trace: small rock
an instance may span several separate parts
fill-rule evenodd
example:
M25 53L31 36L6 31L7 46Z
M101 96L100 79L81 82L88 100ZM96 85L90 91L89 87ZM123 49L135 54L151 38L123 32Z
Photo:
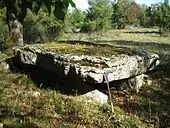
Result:
M105 94L97 90L93 90L93 91L87 93L81 96L83 96L89 98L98 102L101 104L103 104L107 103L108 100L108 96Z
M40 96L40 92L34 92L33 95L33 97L38 98Z
M153 82L151 82L153 81L148 79L146 82L147 82L147 85L152 85Z
M3 62L1 64L6 71L9 70L9 65L7 63Z

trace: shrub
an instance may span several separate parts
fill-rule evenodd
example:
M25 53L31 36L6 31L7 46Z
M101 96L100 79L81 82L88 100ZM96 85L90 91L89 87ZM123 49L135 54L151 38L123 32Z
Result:
M0 51L1 51L5 50L3 49L7 47L6 44L6 40L7 40L9 35L7 23L6 25L5 21L6 23L5 18L5 11L6 10L2 9L0 11Z
M47 42L50 41L57 39L60 36L62 28L63 28L63 22L61 21L57 21L53 15L52 15L49 17L45 12L41 11L37 14L39 15L34 15L33 13L29 12L25 20L24 25L24 41L27 43Z
M80 10L73 10L69 15L69 20L68 18L69 22L68 20L69 23L70 21L72 28L73 31L77 29L80 29L80 31L84 23L85 17L86 16L84 12Z
M89 21L91 20L87 21L83 24L83 25L81 29L81 32L86 33L91 33L95 31L96 27L96 22L94 21Z
M88 21L86 25L90 25L89 27L90 29L92 24L93 25L92 29L94 26L95 23L95 29L94 29L95 31L106 30L111 28L111 22L112 10L111 1L109 0L90 0L89 3L90 7L87 13L86 19L84 20Z
M170 36L170 30L167 28L160 28L159 31L161 35L161 36L166 37Z

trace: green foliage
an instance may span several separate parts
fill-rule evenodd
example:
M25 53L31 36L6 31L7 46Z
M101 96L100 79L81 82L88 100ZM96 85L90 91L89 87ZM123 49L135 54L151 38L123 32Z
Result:
M138 18L140 23L139 24L143 27L148 27L148 23L147 25L148 21L148 18L146 12L146 11L148 7L148 6L143 4L140 8L139 18L138 16Z
M89 0L89 3L90 7L87 13L87 16L85 20L86 24L85 27L84 25L84 29L87 24L87 28L88 26L89 25L95 24L95 28L94 30L97 31L102 30L106 30L110 29L111 25L111 21L112 11L111 1L109 0ZM93 30L94 29L90 26L90 27L85 30L88 30L89 28Z
M13 54L12 53L12 49L11 51L12 45L12 41L10 37L9 36L8 26L7 26L5 18L5 13L6 13L5 9L0 9L0 31L1 29L0 34L0 51L2 51L9 55Z
M41 10L40 10L38 14L36 15L29 11L27 17L25 18L24 25L24 41L28 43L45 42L51 41L57 39L61 33L63 26L63 22L61 21L56 20L56 19L53 14L49 17L47 13L46 13Z
M72 30L74 32L76 32L76 30L81 30L82 26L84 25L84 21L86 16L85 12L82 11L78 9L74 9L74 10L66 15L65 22L66 28Z
M168 36L170 31L170 6L167 0L163 0L165 1L162 3L154 4L146 9L146 14L149 20L147 24L149 25L147 26L156 26L160 27L160 31L161 35L166 36Z
M145 12L147 17L147 26L151 27L155 26L157 21L156 22L157 18L156 20L157 16L157 10L159 6L159 4L153 4L147 8Z
M164 4L163 2L157 9L156 14L156 25L158 25L161 29L163 31L159 31L161 32L161 35L166 36L168 36L170 32L170 5L169 5L167 0L164 0Z
M24 42L27 43L32 43L50 41L57 39L62 33L61 32L63 29L63 22L61 21L56 20L56 18L52 14L49 18L48 14L40 10L38 14L36 15L35 15L30 11L28 11L28 14L24 22ZM9 53L9 52L12 46L12 41L9 36L8 26L7 25L5 19L6 18L5 15L6 11L3 9L1 9L0 12L0 30L1 28L0 35L0 49L2 50L6 50L4 51Z
M87 32L91 33L95 31L96 29L96 21L94 21L86 20L83 25L82 28L81 32L85 33L89 33Z
M42 10L48 13L50 15L52 11L57 20L61 20L63 21L68 8L71 3L72 8L76 6L72 0L54 0L56 1L50 0L0 0L0 8L5 8L6 10L6 20L9 28L9 32L12 39L13 39L13 43L17 46L22 46L24 45L23 38L23 26L24 20L27 15L28 10L31 10L33 13L38 14L39 11L42 7ZM51 21L47 31L45 32L52 34L56 29L52 23Z
M12 54L13 40L9 37L7 38L6 38L5 42L3 44L3 52L8 55L11 56Z
M126 24L130 23L129 22L130 9L131 5L131 0L118 0L118 1L117 3L113 3L113 13L112 18L113 26L119 29L125 28Z
M67 11L69 4L71 4L71 6L75 7L75 5L72 0L64 0L66 1L60 0L55 1L51 0L1 0L0 2L6 7L9 13L13 13L18 20L19 20L22 24L27 14L27 10L30 9L32 12L37 14L41 7L45 9L44 10L48 12L49 14L50 15L53 10L53 13L56 17L57 19L64 20L65 15Z
M8 31L8 27L5 22L5 11L6 10L2 9L0 11L0 31L1 29L0 34L0 51L4 49L4 44L6 41L8 37L9 32Z

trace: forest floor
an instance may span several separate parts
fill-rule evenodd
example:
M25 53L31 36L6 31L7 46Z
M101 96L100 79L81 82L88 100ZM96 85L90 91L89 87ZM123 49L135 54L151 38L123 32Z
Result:
M145 50L159 54L161 63L156 69L148 73L151 84L143 86L138 93L128 93L122 90L111 89L114 106L114 112L111 112L111 108L110 104L100 105L97 103L90 103L78 96L64 95L51 89L44 89L32 82L26 75L10 72L5 69L5 59L9 57L4 54L0 54L0 127L3 123L4 128L75 128L100 128L98 127L107 128L137 128L135 127L144 128L152 127L157 128L166 128L170 127L170 56L170 37L160 37L157 29L125 29L123 30L110 30L102 34L101 33L83 34L67 34L60 38L62 40L91 41L99 44L104 43L116 46L126 47L139 50Z

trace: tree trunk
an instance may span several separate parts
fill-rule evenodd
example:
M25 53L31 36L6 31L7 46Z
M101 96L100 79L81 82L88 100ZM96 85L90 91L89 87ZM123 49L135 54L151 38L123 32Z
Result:
M7 16L7 22L8 24L10 37L11 37L13 42L13 46L22 46L24 45L23 38L23 24L20 22L18 20L15 16L11 11L7 9L7 14L6 12Z

